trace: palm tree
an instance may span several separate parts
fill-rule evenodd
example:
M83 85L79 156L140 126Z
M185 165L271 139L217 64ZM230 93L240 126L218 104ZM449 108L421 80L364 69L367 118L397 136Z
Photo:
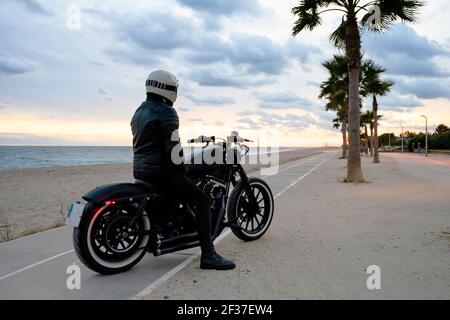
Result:
M342 159L347 159L347 134L348 112L348 94L347 90L348 86L348 82L347 61L345 56L335 55L333 58L323 63L323 66L329 71L329 78L321 84L321 90L319 98L326 98L328 101L326 105L326 111L336 111L338 118L333 120L333 127L338 128L341 126L343 138L342 151Z
M373 157L374 155L374 131L375 121L373 113L373 111L367 111L368 116L370 119L369 125L370 131L370 157ZM379 120L384 116L380 115L377 115L377 124Z
M440 124L435 130L434 136L435 135L439 135L447 132L450 131L450 128L443 124Z
M333 127L337 129L341 128L343 142L342 143L342 155L341 159L347 159L347 151L348 147L347 142L347 114L349 114L345 111L347 110L346 104L333 104L328 103L326 107L326 111L336 111L337 115L337 118L333 119Z
M378 105L377 96L382 96L389 92L394 83L390 81L382 81L381 76L386 70L379 66L372 60L368 60L364 65L364 72L365 76L362 82L362 88L365 96L372 95L373 99L372 105L373 125L373 158L374 156L373 163L380 163L379 157L378 142L378 121L380 118L378 115Z
M349 99L348 94L349 77L347 65L347 58L343 55L334 55L332 59L325 61L323 65L328 71L329 75L328 79L322 83L319 98L327 98L326 111L334 111L338 114L339 123L342 124L343 144L343 151L342 158L347 158L347 140L348 106ZM367 59L362 62L360 78L360 101L369 94L372 94L367 90L374 90L376 85L380 85L379 74L385 70L379 68L371 59ZM373 127L372 113L371 111L361 123L370 124L372 137ZM333 121L334 127L336 122ZM374 77L375 74L379 77ZM361 102L359 107L362 107ZM367 129L366 134L367 137Z
M373 116L371 112L369 111L365 112L367 113L361 114L360 119L360 127L364 128L364 146L366 150L370 147L369 144L368 125L372 122Z
M359 150L359 127L360 119L359 81L361 58L361 42L360 27L358 23L358 17L362 15L361 19L362 23L361 27L365 27L380 31L387 28L395 21L414 22L417 11L423 5L423 1L416 0L300 0L299 5L292 9L292 13L298 18L294 24L292 33L294 37L304 30L313 30L322 23L321 15L327 12L339 12L342 16L342 22L335 31L331 34L330 38L335 45L345 48L348 61L349 81L349 147L347 177L347 182L360 182L364 181L361 166L361 160ZM380 13L379 19L373 19L373 6L378 6Z

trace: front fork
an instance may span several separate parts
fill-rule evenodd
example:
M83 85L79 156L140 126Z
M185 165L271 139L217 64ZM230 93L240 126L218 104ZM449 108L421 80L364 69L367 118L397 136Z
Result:
M238 170L238 172L241 178L241 182L243 183L245 192L247 195L249 202L251 206L255 211L256 213L259 209L258 205L257 200L249 183L248 177L245 171L241 165L239 165Z

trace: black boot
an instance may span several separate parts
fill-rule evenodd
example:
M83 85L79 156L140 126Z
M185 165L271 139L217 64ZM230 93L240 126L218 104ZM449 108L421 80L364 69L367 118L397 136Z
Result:
M235 269L235 264L231 261L226 260L216 253L215 249L213 247L208 250L206 250L202 252L200 268L203 269L225 270Z

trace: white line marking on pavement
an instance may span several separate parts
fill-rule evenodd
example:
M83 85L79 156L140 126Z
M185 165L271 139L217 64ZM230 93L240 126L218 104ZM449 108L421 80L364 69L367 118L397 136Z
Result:
M291 188L306 177L317 169L326 162L335 156L338 153L334 153L332 156L324 160L307 172L302 176L297 179L281 191L273 197L276 198Z
M34 237L38 235L41 235L48 232L55 231L62 228L66 227L66 225L65 225L58 227L42 231L26 236L25 236L8 241L7 241L0 243L0 247L3 246L19 241L28 239Z
M133 300L139 300L143 298L161 285L186 267L200 256L200 251L198 251L187 259L169 271L161 277L140 292L131 299ZM310 170L276 195L274 197L275 200L278 197L283 193L305 178L307 176L313 172L326 162L334 157L334 156L340 151L336 152L330 157L324 160ZM216 244L233 232L229 229L223 233L216 239L215 244ZM313 159L320 158L317 157ZM290 166L291 168L295 166ZM303 164L299 163L298 165Z
M198 253L191 256L165 274L140 292L135 296L131 299L134 300L141 300L145 296L152 292L155 289L168 280L177 273L183 269L193 261L198 258L199 254L200 253Z
M15 275L22 272L30 269L42 264L58 258L67 254L74 252L74 248L70 250L66 251L46 259L40 261L33 264L17 270L15 271L0 277L0 281Z
M201 253L199 249L187 259L182 262L178 265L169 271L145 288L132 298L132 300L139 300L143 299L146 295L150 294L153 290L157 288L176 274L182 270L199 257ZM228 229L220 235L214 242L216 244L218 243L230 234L232 230Z
M266 179L272 177L292 168L300 165L311 161L314 160L321 158L321 156L313 158L312 158L308 160L300 162L296 162L293 164L271 175L263 176L262 179ZM303 160L302 158L301 160Z

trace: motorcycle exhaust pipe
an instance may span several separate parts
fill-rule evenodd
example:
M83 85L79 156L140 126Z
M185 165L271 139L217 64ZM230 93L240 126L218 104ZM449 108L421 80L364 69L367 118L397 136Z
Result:
M161 255L175 252L192 248L200 246L200 242L197 240L195 241L182 243L173 245L174 246L167 247L160 249L156 249L153 253L154 256L159 256Z
M164 248L173 246L177 244L191 242L198 240L198 234L199 233L195 232L193 233L185 234L161 240L161 244L160 248Z

